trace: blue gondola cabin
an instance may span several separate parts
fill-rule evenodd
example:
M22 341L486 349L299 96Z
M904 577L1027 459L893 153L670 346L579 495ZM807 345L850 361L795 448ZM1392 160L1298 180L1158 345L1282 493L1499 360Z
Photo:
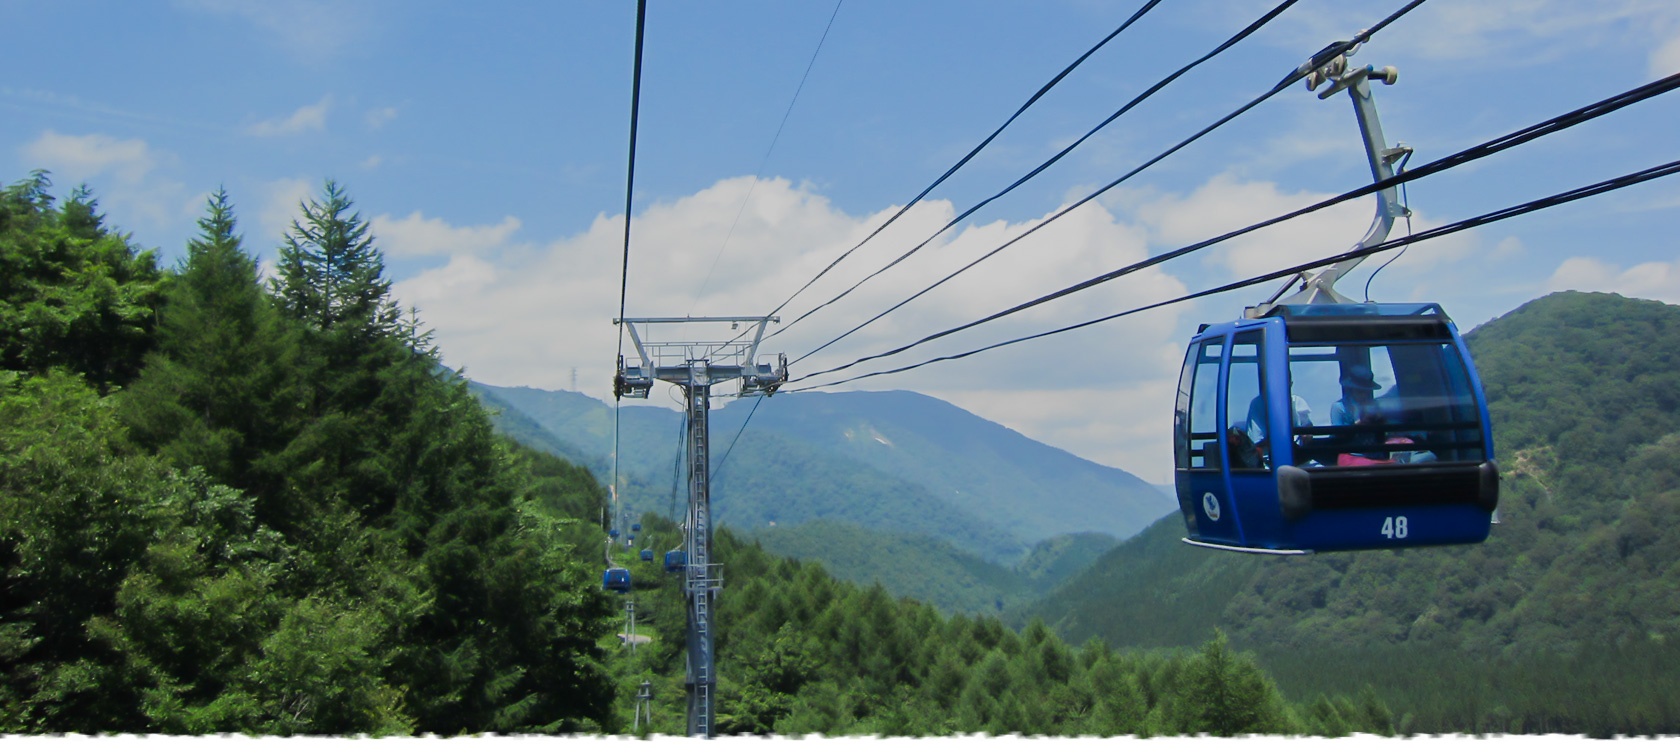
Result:
M631 578L629 569L619 567L610 567L603 573L603 586L605 590L621 593L629 592L631 588Z
M1491 431L1482 387L1457 329L1436 304L1280 305L1271 315L1204 327L1192 340L1181 375L1175 409L1175 488L1188 532L1185 541L1201 546L1272 554L1475 543L1486 539L1499 494Z

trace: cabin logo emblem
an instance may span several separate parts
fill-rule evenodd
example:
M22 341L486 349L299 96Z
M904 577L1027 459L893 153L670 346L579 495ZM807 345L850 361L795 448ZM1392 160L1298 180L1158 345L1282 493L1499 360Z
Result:
M1202 501L1203 509L1210 521L1219 521L1221 514L1221 508L1218 500L1214 494L1210 492L1204 494Z

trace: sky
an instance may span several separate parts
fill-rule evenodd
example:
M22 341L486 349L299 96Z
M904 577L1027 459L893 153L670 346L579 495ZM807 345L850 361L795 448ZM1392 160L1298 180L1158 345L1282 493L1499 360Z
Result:
M429 3L421 0L179 0L132 3L0 1L0 45L12 62L0 77L0 182L49 169L58 196L86 183L109 222L172 265L181 257L210 192L228 190L248 249L268 263L300 205L336 179L371 225L397 299L433 329L446 363L487 384L581 390L606 401L615 364L636 3L630 1ZM625 306L627 316L764 316L932 183L1055 75L1135 12L1143 0L700 2L648 2ZM795 377L884 351L1141 259L1315 202L1371 181L1347 95L1325 100L1294 86L943 285L807 359L803 355L999 246L1258 96L1320 48L1373 25L1403 4L1300 0L1256 34L1169 85L1021 187L935 238L938 228L1073 142L1136 95L1260 17L1276 3L1245 0L1165 0L1059 83L964 168L784 307L762 352L788 354ZM1374 91L1387 139L1414 147L1414 166L1680 71L1680 3L1662 0L1431 0L1370 39L1351 62L1399 69L1398 83ZM1170 480L1171 397L1187 340L1199 323L1232 319L1275 289L1268 285L1205 298L958 360L838 387L926 392L1054 446L1160 483ZM1390 301L1439 301L1465 332L1548 292L1575 288L1680 303L1680 177L1667 179L1415 245L1371 279L1389 253L1369 260L1340 283L1344 294ZM1420 231L1680 158L1680 94L1669 94L1407 187L1412 229ZM1366 231L1375 203L1368 198L1304 217L845 373L894 367L1110 314L1349 249ZM795 325L794 320L932 236L917 254ZM659 386L649 403L675 406Z

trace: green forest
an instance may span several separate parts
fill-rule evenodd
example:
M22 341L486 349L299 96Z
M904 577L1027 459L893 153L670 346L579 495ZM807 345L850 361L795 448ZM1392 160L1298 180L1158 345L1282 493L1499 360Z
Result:
M1075 648L1037 620L1016 632L993 616L943 615L934 607L908 598L894 599L879 584L863 586L834 579L819 565L776 556L724 529L716 537L715 554L725 562L724 589L718 600L718 732L729 733L919 736L971 733L1076 736L1281 733L1337 736L1353 733L1393 734L1396 720L1371 688L1290 701L1250 654L1236 651L1221 632L1195 649L1116 650L1093 638ZM641 733L682 734L686 728L683 642L685 607L676 576L665 574L658 563L638 563L629 548L620 563L632 569L636 634L652 639L609 663L620 689L617 724ZM643 517L644 533L654 540L678 538L672 522L651 513ZM638 723L634 687L649 682L648 723ZM628 611L619 620L619 632L629 633Z
M377 243L344 186L327 180L276 244L245 241L225 190L207 199L196 236L171 268L105 219L87 188L56 198L49 174L37 171L0 192L0 733L343 735L684 732L683 600L674 580L600 527L607 492L570 444L524 445L501 434L461 373L445 367L418 312L397 307ZM1012 592L1007 619L982 598L941 609L770 551L775 542L718 531L725 583L717 605L720 733L1118 735L1468 731L1671 731L1680 713L1668 685L1680 671L1670 523L1680 511L1672 438L1646 412L1674 408L1673 369L1603 353L1598 371L1633 384L1537 421L1523 399L1568 397L1569 347L1591 354L1622 340L1593 334L1561 348L1512 333L1487 362L1512 498L1506 523L1487 545L1468 551L1322 556L1259 577L1257 561L1180 549L1168 524L1112 549L1104 536L1053 538L1012 571L976 561L961 573ZM1394 613L1416 604L1435 613L1408 626L1427 651L1396 649ZM657 557L680 537L669 518L649 512L641 540ZM1672 357L1667 307L1629 335ZM629 595L603 592L600 573L609 559L634 572ZM1456 588L1421 592L1398 570L1430 560L1422 570ZM1553 356L1544 378L1515 379L1503 367ZM1091 576L1134 576L1108 597ZM273 274L263 279L253 247L274 253ZM1042 606L1027 604L1039 590L1066 580ZM641 644L625 644L631 602ZM653 698L638 714L637 689L646 682ZM866 556L880 540L847 540ZM1578 320L1602 305L1556 313ZM1572 702L1571 693L1596 692L1599 702ZM1452 584L1461 568L1482 577Z
M280 243L274 278L265 285L238 232L232 200L222 191L210 198L192 243L175 269L159 269L155 255L105 223L87 189L56 201L48 174L37 172L0 193L0 577L0 732L340 734L543 732L612 729L613 692L599 642L608 629L608 602L591 587L597 573L573 551L594 536L583 523L605 494L586 472L500 439L461 379L443 368L420 323L395 307L374 241L343 188L329 181Z

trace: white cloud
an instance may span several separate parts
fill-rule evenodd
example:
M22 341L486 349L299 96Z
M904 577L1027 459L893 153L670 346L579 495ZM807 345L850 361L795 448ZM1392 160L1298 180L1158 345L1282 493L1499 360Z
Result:
M1273 183L1261 181L1244 182L1228 173L1215 176L1187 196L1165 195L1136 204L1137 218L1149 228L1158 252L1175 249L1224 234L1329 198L1333 194L1304 191L1286 194ZM1210 279L1207 286L1256 276L1341 253L1353 248L1366 234L1372 223L1375 198L1359 198L1229 240L1194 254L1204 268L1220 271L1218 283ZM1363 275L1392 259L1379 278L1381 285L1370 290L1375 297L1389 299L1426 299L1437 293L1441 267L1462 262L1480 245L1474 230L1449 235L1400 251L1390 251L1369 257L1357 271ZM1386 238L1396 239L1440 225L1428 216L1416 211L1409 225L1404 219L1396 221ZM1346 296L1363 298L1362 279L1356 274L1346 277L1337 289ZM1501 246L1506 256L1517 249ZM1198 263L1188 258L1180 263Z
M325 95L318 103L303 106L288 116L259 122L248 127L246 133L260 137L271 137L296 134L307 131L320 131L325 129L327 115L332 105L332 95Z
M1167 195L1139 206L1138 215L1165 251L1192 244L1281 215L1333 196L1305 191L1284 194L1273 182L1243 182L1227 172L1216 176L1187 196ZM1223 267L1236 277L1249 277L1345 251L1363 236L1371 220L1372 207L1365 201L1351 201L1221 243L1199 253L1203 264Z
M1666 77L1680 72L1680 33L1676 33L1673 37L1661 44L1651 57L1649 68L1650 75L1654 78Z
M369 223L383 251L391 257L446 255L476 255L501 246L522 224L517 218L507 215L500 224L465 227L455 227L438 218L427 218L417 211L405 218L395 219L386 213L375 217Z
M378 130L398 116L398 110L394 107L375 108L368 111L365 115L364 120L367 126L371 130Z
M19 150L26 163L52 171L55 182L66 187L80 183L95 184L94 196L114 225L131 228L142 224L160 227L172 226L184 219L180 209L187 187L178 181L158 176L157 167L176 160L172 154L155 150L142 139L119 139L105 134L65 135L49 130Z
M962 391L923 387L918 390L959 405L984 418L1011 427L1039 441L1102 464L1120 467L1154 484L1171 482L1170 428L1178 368L1184 351L1177 343L1167 343L1161 348L1170 355L1169 371L1159 377L1096 388L989 390Z
M103 205L115 209L119 207L127 218L124 223L142 220L156 227L176 226L181 220L196 217L199 213L181 214L182 197L187 194L187 186L179 181L155 178L146 181L143 185L119 186L104 193Z
M251 247L265 247L278 242L280 238L290 227L293 220L301 216L301 204L310 198L313 188L313 182L300 178L289 178L272 181L262 187L263 197L257 213L258 224L264 241Z
M92 134L81 136L63 135L49 129L37 139L22 148L21 153L26 162L51 170L61 181L80 182L106 174L112 174L125 183L138 183L157 165L158 157L142 139L121 140L104 134Z
M1515 237L1505 237L1497 243L1492 252L1492 258L1503 262L1513 260L1525 254L1526 250L1522 241Z
M182 217L193 219L203 216L206 212L207 204L213 193L209 191L202 191L196 194L186 198L180 202L179 207Z
M1668 36L1680 22L1680 5L1668 0L1492 0L1480 2L1425 4L1382 34L1384 55L1392 57L1400 51L1439 61L1497 60L1504 66L1526 66L1597 48L1643 49L1651 45L1653 70L1658 70ZM1315 12L1283 16L1296 30L1284 43L1304 49L1315 49L1332 39L1341 39L1375 19L1368 5L1352 4L1322 8ZM1389 63L1367 60L1378 65Z
M1611 53L1646 50L1651 76L1663 77L1680 69L1680 3L1662 0L1484 0L1480 2L1429 3L1402 18L1379 37L1386 61L1370 60L1379 66L1393 63L1398 55L1417 55L1423 59L1447 62L1496 61L1504 67L1526 67L1562 59L1592 49ZM1377 18L1367 4L1347 3L1316 9L1311 13L1285 13L1277 41L1295 49L1316 49L1333 39L1343 39Z
M448 264L397 282L395 292L404 305L417 305L452 366L465 366L470 376L495 384L567 387L574 366L587 393L607 399L615 351L623 217L599 216L587 231L537 247L507 243L518 222L512 216L497 225L459 227L417 214L375 225L383 247L393 254L451 254ZM927 392L1086 457L1128 467L1159 463L1167 437L1162 416L1126 394L1158 395L1169 390L1182 356L1175 311L1166 309L895 376L858 381L862 389L910 388ZM810 187L780 179L760 181L722 256L718 251L752 178L726 179L694 195L647 207L633 225L627 315L764 315L898 208L860 217L843 214ZM793 369L795 376L838 364L971 320L1145 257L1145 234L1099 206L1088 205ZM791 321L920 241L955 215L950 203L936 201L918 205L781 312L785 334L767 340L762 353L801 355L1023 231L1034 222L975 225L931 243L920 253L794 328ZM1182 293L1183 283L1154 269L871 365L900 365L1100 316ZM703 296L695 297L714 257L718 263Z
M80 96L33 88L16 88L0 84L0 98L14 99L28 103L31 109L43 109L57 116L67 116L76 120L97 122L120 127L139 127L151 129L161 125L167 128L213 132L221 132L226 129L217 124L155 113L118 108L104 102L86 99Z
M494 267L483 260L467 256L454 256L446 266L425 271L404 282L407 295L417 299L441 299L479 293L497 280L498 275Z
M359 166L364 169L374 169L382 165L383 159L382 155L374 154L361 162Z
M1566 290L1620 293L1625 296L1658 300L1672 304L1680 304L1680 258L1673 262L1646 262L1624 269L1618 265L1594 257L1576 256L1562 262L1547 282L1546 291L1561 291Z

